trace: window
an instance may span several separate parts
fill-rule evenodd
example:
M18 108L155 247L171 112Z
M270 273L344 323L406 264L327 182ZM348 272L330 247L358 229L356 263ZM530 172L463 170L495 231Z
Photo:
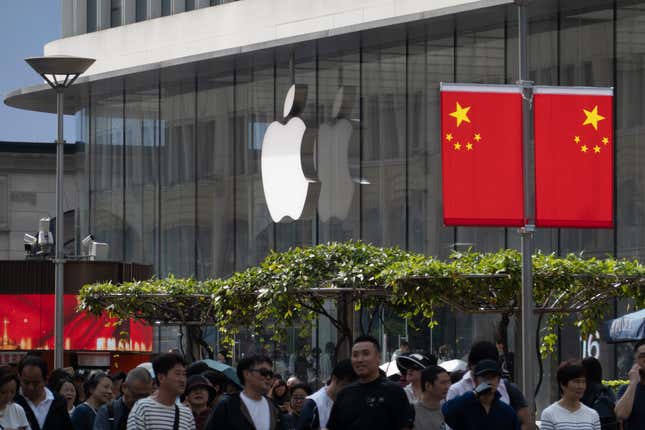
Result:
M136 2L135 21L138 22L146 20L147 16L147 0L136 0Z
M110 27L116 27L122 25L122 0L111 0L110 19Z

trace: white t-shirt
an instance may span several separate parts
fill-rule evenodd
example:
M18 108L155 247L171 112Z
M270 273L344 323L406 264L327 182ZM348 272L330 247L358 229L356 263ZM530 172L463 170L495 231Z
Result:
M260 400L253 400L241 391L240 396L251 417L256 430L270 430L270 413L269 404L266 398L262 396Z
M406 385L403 389L407 397L410 404L413 404L418 402L420 400L416 398L411 382L410 384Z
M574 412L572 412L560 405L559 402L555 402L542 411L541 418L541 430L601 430L601 426L599 416L597 412L581 403L579 409Z
M333 401L327 392L327 386L324 386L308 397L314 401L318 410L319 422L321 429L326 428L327 423L329 419L330 413L333 405Z
M7 428L30 429L29 423L26 416L24 409L19 405L12 402L8 403L4 409L0 411L0 424L3 428Z
M454 398L462 395L475 389L474 380L471 371L467 371L463 376L461 380L454 384L450 386L449 390L446 397L446 401L450 400ZM500 400L509 405L510 405L510 399L503 379L500 380L497 390L501 396Z
M175 408L179 407L179 421L178 426L179 430L195 430L196 428L193 415L190 409L183 405L179 405L167 406L158 402L151 397L147 397L136 402L133 407L128 417L127 426L127 430L172 430L175 416Z

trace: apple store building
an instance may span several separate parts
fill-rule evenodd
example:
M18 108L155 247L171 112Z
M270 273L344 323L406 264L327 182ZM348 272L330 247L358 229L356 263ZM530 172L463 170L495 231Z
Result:
M444 258L457 248L487 251L519 247L520 239L514 228L445 227L442 222L439 82L513 83L518 80L518 13L513 1L493 0L431 2L362 1L342 11L324 11L345 2L246 0L211 6L201 1L169 2L171 9L147 10L152 2L112 2L111 14L99 14L94 10L105 1L62 1L64 37L45 46L45 53L97 57L96 65L67 92L66 109L75 116L81 165L76 174L79 182L78 235L93 234L97 240L109 243L110 259L152 264L158 276L221 277L259 263L270 251L355 238L380 246L395 246ZM529 53L530 79L540 84L615 87L616 220L614 230L542 229L536 233L537 247L547 253L583 252L588 256L645 257L645 150L639 147L645 128L645 0L536 0L529 5ZM492 338L498 317L455 314L447 309L438 313L438 326L416 330L386 314L387 351L393 352L405 338L413 349L449 352L453 358L463 356L475 338ZM55 105L42 84L10 93L4 103L25 109L55 111ZM627 375L621 348L601 343L597 351L609 377ZM588 341L567 327L569 341L562 345L562 356L582 354ZM322 321L312 329L311 341L323 351L336 334ZM251 334L240 336L239 352L252 350ZM289 346L275 348L289 355L298 345L293 339ZM616 302L616 313L624 312L624 304ZM82 13L72 13L82 4Z

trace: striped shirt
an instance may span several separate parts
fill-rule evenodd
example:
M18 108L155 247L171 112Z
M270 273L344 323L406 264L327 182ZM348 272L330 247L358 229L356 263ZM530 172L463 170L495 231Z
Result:
M136 402L129 415L127 423L127 430L172 430L175 417L175 405L171 406L167 406L160 403L150 397L147 397ZM179 421L178 430L197 430L192 413L190 409L183 405L177 405L179 409Z
M601 430L601 426L599 416L597 412L581 403L579 408L574 413L561 406L558 401L548 407L542 412L540 430Z

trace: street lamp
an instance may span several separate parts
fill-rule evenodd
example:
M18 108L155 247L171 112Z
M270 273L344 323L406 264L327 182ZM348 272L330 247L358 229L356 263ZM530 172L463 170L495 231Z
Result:
M76 79L94 63L95 59L67 56L47 56L28 58L24 60L56 91L57 102L58 137L56 143L56 219L55 246L55 312L54 317L55 321L54 340L54 368L63 368L64 337L63 339L64 311L63 301L64 297L64 277L63 232L64 228L63 201L64 155L63 121L64 107L64 90L73 84Z

